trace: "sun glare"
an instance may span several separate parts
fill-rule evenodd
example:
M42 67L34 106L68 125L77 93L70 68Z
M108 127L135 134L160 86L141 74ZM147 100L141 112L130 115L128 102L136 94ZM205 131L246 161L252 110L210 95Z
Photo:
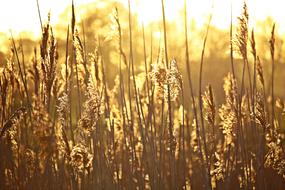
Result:
M285 12L282 0L11 0L1 0L0 7L0 189L37 189L42 190L59 189L70 190L93 189L113 189L117 190L132 189L190 189L194 190L245 189L285 189L285 90L284 86L285 68Z
M19 33L23 31L31 32L35 38L40 34L39 20L36 3L36 0L12 0L3 2L0 8L0 32L8 33L11 29L14 33ZM225 0L200 0L198 1L187 1L188 13L189 21L194 21L197 27L202 27L207 21L208 17L212 12L213 16L212 25L221 29L227 29L229 26L231 15L231 8L232 6L233 21L235 24L236 18L240 14L243 0L237 0L233 1ZM270 15L277 24L277 28L282 34L285 30L285 26L282 21L285 16L285 11L282 10L282 0L272 0L269 2L265 0L248 0L248 4L250 15L250 25L255 26L256 21L260 21L264 20ZM131 1L132 11L138 15L138 21L146 25L152 22L161 20L162 15L161 10L161 0L136 0ZM42 17L46 18L47 13L51 11L51 22L55 24L59 21L59 16L69 5L70 7L71 0L48 0L50 1L39 0L40 8ZM182 0L175 1L171 0L165 0L165 8L167 20L171 21L175 21L180 18L181 21L184 8L184 1ZM80 5L93 2L98 2L101 0L74 0L75 5ZM127 8L128 4L128 0L118 0L112 2L122 2Z

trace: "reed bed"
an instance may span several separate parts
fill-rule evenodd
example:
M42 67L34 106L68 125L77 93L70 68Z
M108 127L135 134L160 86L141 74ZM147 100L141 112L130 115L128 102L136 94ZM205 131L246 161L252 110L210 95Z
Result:
M162 28L163 36L157 57L154 56L153 44L146 44L144 25L141 26L142 36L134 38L132 31L134 22L131 12L131 1L128 0L128 39L123 38L119 9L115 7L111 17L110 38L115 45L118 58L116 69L118 74L114 81L114 85L107 83L108 71L103 52L104 40L99 35L91 53L87 51L84 32L76 23L76 8L72 2L72 18L66 30L65 55L59 55L57 41L48 17L47 22L43 24L39 8L38 10L42 32L41 41L35 50L31 64L25 63L20 57L23 52L19 52L17 41L11 33L11 56L0 72L0 117L1 123L0 146L0 189L226 189L285 189L284 116L285 110L284 101L275 96L275 25L273 25L268 47L271 57L272 70L266 82L262 65L256 47L254 30L249 32L248 24L249 14L245 2L242 13L238 20L238 30L234 31L231 23L228 39L230 55L230 71L223 80L224 98L221 104L217 103L214 91L210 83L204 90L204 66L208 62L204 59L208 36L211 32L211 14L205 31L199 67L199 80L194 79L189 50L189 30L187 18L187 5L185 0L184 19L184 62L179 62L174 58L169 58L167 18L163 0L161 1L162 15ZM143 41L143 77L138 77L134 53L134 39ZM242 58L243 64L240 74L236 68L234 53L238 53ZM181 75L181 67L186 68L186 78ZM122 47L127 42L129 49Z

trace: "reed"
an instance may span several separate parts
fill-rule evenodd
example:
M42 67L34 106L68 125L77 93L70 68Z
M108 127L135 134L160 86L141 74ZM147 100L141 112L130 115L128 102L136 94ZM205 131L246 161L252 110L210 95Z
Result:
M248 25L249 13L244 2L241 16L237 18L239 24L235 27L231 12L231 21L226 39L228 47L228 73L218 85L211 77L220 70L209 70L213 61L206 56L213 33L211 23L213 15L211 12L200 43L201 49L199 61L195 61L192 52L197 52L197 48L191 44L199 39L193 38L188 13L191 8L191 2L184 1L182 37L167 19L168 15L164 0L161 0L161 22L152 23L152 26L137 22L136 15L132 13L133 1L128 0L128 5L126 9L116 3L109 22L111 29L94 28L96 35L90 38L89 17L80 22L76 5L71 1L70 20L65 27L64 39L57 38L55 28L50 22L50 13L45 23L42 19L39 2L36 1L42 34L37 46L33 48L32 58L29 63L24 39L17 40L11 33L11 54L0 67L0 185L2 189L170 189L284 189L285 163L284 140L284 101L279 97L278 74L279 65L275 55L278 50L279 37L275 32L275 25L272 26L268 50L271 60L265 60L259 50L260 44L257 29L251 30ZM161 36L156 39L155 27L161 29ZM175 38L183 40L180 49L172 49L180 42ZM105 22L98 12L95 21ZM217 85L223 87L223 92L219 93ZM235 50L241 57L240 61L236 56Z

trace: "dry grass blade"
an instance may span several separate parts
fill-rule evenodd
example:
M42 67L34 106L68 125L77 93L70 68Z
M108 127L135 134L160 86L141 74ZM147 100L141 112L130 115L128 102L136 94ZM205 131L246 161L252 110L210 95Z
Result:
M271 80L271 93L272 103L271 107L272 115L271 122L272 120L271 124L273 128L274 127L275 111L274 105L275 101L274 94L274 80L275 76L274 78L275 72L275 60L274 56L275 52L275 24L273 24L271 32L271 36L269 41L270 49L271 59L272 63Z

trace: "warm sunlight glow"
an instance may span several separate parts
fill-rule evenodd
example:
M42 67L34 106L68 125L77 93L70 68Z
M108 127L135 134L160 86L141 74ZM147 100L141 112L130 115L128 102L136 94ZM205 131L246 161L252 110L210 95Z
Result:
M0 10L0 32L9 32L10 28L14 32L18 33L22 31L33 32L37 37L40 33L40 25L38 13L36 0L10 0L1 3ZM71 0L38 0L40 7L42 19L46 20L48 12L51 12L51 23L57 23L60 15L69 5L70 8ZM83 0L77 1L75 0L76 5L87 3L94 2L94 0Z
M201 27L206 23L209 16L212 11L213 15L212 25L217 27L221 29L226 29L229 27L231 15L231 5L232 7L233 22L236 23L236 18L241 14L241 10L243 2L243 0L237 0L233 1L227 0L201 0L197 1L187 1L188 5L187 4L188 17L194 21L196 25ZM250 23L253 27L257 21L262 21L271 16L278 26L278 30L283 33L285 30L285 26L282 20L285 16L285 12L281 9L283 4L280 0L265 1L267 0L249 0L248 4L250 16ZM140 21L146 24L151 22L160 20L162 16L161 9L161 0L142 0L137 2L133 7L137 13ZM183 13L184 9L184 0L177 1L165 0L165 9L168 20L173 21L180 17Z
M0 11L0 32L7 32L11 29L16 33L23 31L33 32L37 37L40 31L38 15L36 4L36 0L9 0L1 4ZM212 25L222 29L226 29L229 27L231 10L230 12L231 3L232 1L233 13L233 21L236 22L236 18L240 13L243 0L237 0L233 1L227 0L201 0L197 1L187 1L189 21L194 21L199 28L205 24L211 11L213 12L213 16ZM255 22L264 20L270 15L277 24L277 28L282 34L285 30L285 26L282 21L285 16L285 11L282 10L283 4L281 0L271 0L270 2L265 0L249 0L248 4L250 16L250 21L254 27ZM132 11L138 15L139 22L142 22L146 25L154 21L157 21L161 19L161 0L136 0L131 2L132 6ZM43 20L46 19L46 16L49 11L51 12L51 23L57 23L60 14L69 6L70 6L71 0L48 0L50 1L39 0L40 7ZM183 14L184 1L182 0L177 1L169 0L165 0L165 6L166 16L169 21L173 21ZM100 2L100 0L74 0L76 6L92 2ZM115 7L115 2L122 2L127 7L128 0L118 0L113 2Z
M285 0L1 0L0 7L0 189L37 189L41 190L58 189L76 190L83 189L145 189L152 190L193 189L209 190L230 189L285 189L285 42Z

